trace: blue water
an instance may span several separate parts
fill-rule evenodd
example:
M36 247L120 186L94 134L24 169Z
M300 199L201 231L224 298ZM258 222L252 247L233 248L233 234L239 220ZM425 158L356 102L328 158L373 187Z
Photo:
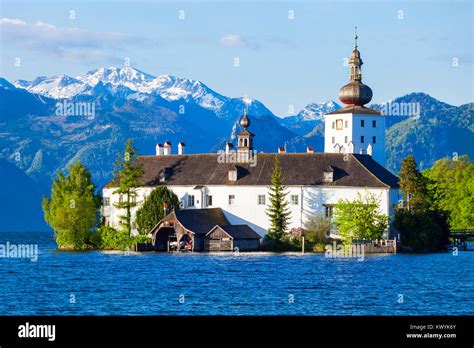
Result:
M327 259L322 254L279 254L257 253L235 255L135 253L93 251L89 252L57 252L52 235L47 233L0 233L0 243L39 244L40 253L37 262L32 262L28 259L0 258L0 315L474 315L474 251L460 252L458 256L448 253L417 255L366 255L364 261Z

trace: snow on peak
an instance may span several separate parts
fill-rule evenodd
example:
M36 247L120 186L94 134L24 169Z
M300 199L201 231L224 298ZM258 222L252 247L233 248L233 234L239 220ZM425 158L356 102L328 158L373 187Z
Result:
M77 94L84 90L85 86L82 82L72 77L65 75L58 76L54 76L49 78L42 76L30 82L22 80L15 81L14 85L19 88L23 88L32 93L43 95L55 99L68 98Z
M120 68L114 67L105 68L103 67L90 71L83 75L78 76L77 79L90 86L95 86L100 80L103 84L110 83L113 85L123 85L133 90L137 90L138 87L141 86L154 79L154 76L145 73L132 67L127 67Z
M323 115L330 112L337 110L341 108L341 106L333 101L329 101L324 103L313 103L309 104L299 112L297 116L302 120L307 121L315 120L319 120L323 119Z
M192 100L202 107L214 110L219 109L230 99L214 91L198 80L179 78L169 75L161 75L157 77L143 72L135 68L127 66L120 68L112 66L107 68L103 67L97 68L75 78L64 75L49 78L42 76L30 82L21 80L15 82L14 85L19 88L24 88L31 92L47 96L53 98L68 98L81 93L89 94L100 89L100 83L106 86L111 86L107 89L113 93L120 90L129 90L132 99L145 99L150 94L157 94L161 97L167 100L172 101L183 99L187 101ZM99 88L95 89L97 85Z

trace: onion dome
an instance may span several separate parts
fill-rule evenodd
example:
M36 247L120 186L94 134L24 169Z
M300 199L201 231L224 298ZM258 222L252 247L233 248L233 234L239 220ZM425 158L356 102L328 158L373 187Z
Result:
M357 39L358 37L356 33L355 38L355 47L352 53L351 57L349 61L350 71L350 82L341 88L339 94L340 99L344 104L361 106L370 102L372 98L373 93L370 87L362 83L362 78L361 67L363 64L360 54L357 48Z
M247 116L247 111L248 110L244 109L244 113L243 116L240 121L240 125L245 129L249 127L250 125L250 120Z

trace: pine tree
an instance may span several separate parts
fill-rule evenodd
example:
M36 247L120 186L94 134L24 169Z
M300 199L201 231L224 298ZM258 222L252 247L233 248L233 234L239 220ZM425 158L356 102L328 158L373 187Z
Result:
M400 188L403 192L403 209L410 211L424 211L428 209L430 204L427 186L427 181L419 171L413 156L410 155L403 159L401 169L398 175L400 179L399 184Z
M116 161L114 165L115 167L115 177L119 179L119 188L113 192L120 195L120 199L118 203L114 204L115 207L119 209L125 209L125 215L119 215L120 225L126 232L130 234L132 229L131 213L131 209L137 205L136 200L137 195L136 188L142 185L139 181L139 179L143 174L144 171L142 166L137 165L136 160L138 158L138 154L133 145L133 141L129 138L125 145L125 153L119 153Z
M281 240L288 227L290 214L286 197L286 188L283 184L283 176L279 158L279 154L274 157L272 176L271 179L272 184L269 188L270 204L266 212L268 217L270 218L271 226L268 232L268 237L281 242Z

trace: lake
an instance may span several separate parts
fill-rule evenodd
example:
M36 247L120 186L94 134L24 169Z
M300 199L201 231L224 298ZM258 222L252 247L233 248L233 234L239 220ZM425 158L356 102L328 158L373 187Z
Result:
M363 262L352 259L330 259L321 254L277 254L265 253L215 254L175 254L90 251L86 252L57 252L52 233L0 233L0 244L38 244L39 254L36 263L27 258L0 258L0 315L7 315L474 315L474 251L462 251L456 256L451 253L412 255L405 254L365 255Z

